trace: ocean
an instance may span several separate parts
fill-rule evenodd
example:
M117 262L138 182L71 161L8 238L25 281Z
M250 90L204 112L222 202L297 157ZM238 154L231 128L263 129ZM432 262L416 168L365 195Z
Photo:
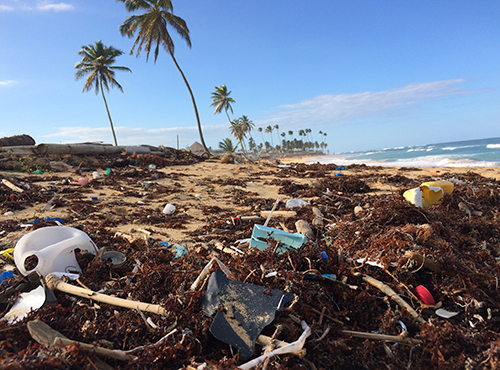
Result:
M375 150L344 153L322 156L307 161L307 163L321 163L325 164L332 163L339 165L362 164L378 166L433 167L496 167L500 166L500 138L488 138L486 139L472 140L403 147L388 148Z

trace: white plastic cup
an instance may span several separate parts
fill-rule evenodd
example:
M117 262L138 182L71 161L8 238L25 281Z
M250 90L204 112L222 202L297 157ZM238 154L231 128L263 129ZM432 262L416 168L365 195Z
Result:
M176 208L174 205L169 203L169 204L166 205L163 210L163 213L167 215L171 215L175 212Z

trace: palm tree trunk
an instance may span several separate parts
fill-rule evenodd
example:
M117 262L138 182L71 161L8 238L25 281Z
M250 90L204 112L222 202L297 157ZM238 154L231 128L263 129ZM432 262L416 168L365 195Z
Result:
M186 85L190 95L194 109L198 127L201 143L205 151L210 158L210 153L204 141L201 125L195 99L189 84L183 72L177 62L173 54L171 52L170 54Z
M107 113L110 123L113 136L115 144L115 146L118 146L116 137L113 124L109 111L106 99L105 98L105 97L102 84L102 79L100 79L100 87L103 99L104 99L104 101Z

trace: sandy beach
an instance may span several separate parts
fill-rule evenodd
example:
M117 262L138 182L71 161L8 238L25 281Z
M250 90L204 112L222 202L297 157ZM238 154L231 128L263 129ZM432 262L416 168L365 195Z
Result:
M217 159L178 165L162 165L161 160L128 156L129 165L115 167L110 158L86 158L79 164L72 158L52 158L53 167L65 162L67 171L48 171L38 174L1 171L0 176L23 191L16 191L4 184L1 188L0 250L13 248L22 236L40 227L56 225L51 219L60 218L68 226L83 229L98 246L120 251L127 256L126 266L115 271L106 263L93 261L82 268L81 284L96 291L106 286L107 294L161 305L170 312L165 317L151 316L161 329L148 330L136 312L100 304L98 309L86 300L71 300L67 294L57 292L58 303L31 314L26 320L40 319L74 340L95 344L105 339L112 348L128 349L157 341L175 321L180 334L127 363L105 358L114 368L141 367L156 357L162 366L193 369L207 362L208 368L232 367L245 361L207 331L213 319L202 314L202 291L189 292L189 288L207 262L216 256L232 270L236 280L293 292L299 299L294 306L278 313L277 321L288 327L279 338L292 343L301 334L300 320L307 322L313 333L306 343L306 357L284 355L271 361L267 369L288 368L301 365L311 369L347 368L400 368L413 361L411 368L461 368L467 358L477 364L481 362L497 366L499 301L497 293L499 268L498 187L500 168L414 168L351 166L340 169L333 165L304 165L310 158L285 158L241 164L223 164ZM308 202L306 206L293 209L295 216L270 218L268 226L292 233L296 233L296 222L304 219L314 233L300 250L278 255L266 250L240 255L230 251L239 248L245 253L245 244L239 241L251 238L253 224L264 224L265 218L246 220L243 216L260 217L262 211L270 210L280 197L276 211L289 212L284 203L293 197ZM7 330L2 343L2 359L23 365L31 363L16 353L37 353L24 322L11 327L0 321L0 331ZM456 186L452 194L445 194L443 203L424 208L413 206L402 197L403 192L430 180L452 180ZM346 334L348 330L399 336L401 331L400 320L408 327L405 336L419 344L403 343L387 350L386 342L375 339L360 339ZM365 281L363 275L378 279L404 297L410 308L402 306ZM315 274L335 274L342 284L304 279L303 271L311 271ZM158 245L163 242L185 246L189 254L179 259L172 259L171 251ZM434 296L435 303L422 303L415 289L424 284ZM459 313L456 319L443 319L434 313L440 308ZM47 358L68 361L67 352L53 350ZM427 256L438 264L440 268L434 270L424 263ZM13 262L5 258L0 263L0 269L13 268ZM361 258L372 260L383 268L355 262ZM83 177L89 180L86 186L67 184ZM170 216L162 212L167 203L176 207ZM78 356L70 363L91 366ZM104 319L106 315L114 317L113 330ZM278 272L277 278L264 278L265 273ZM56 319L56 315L67 315L66 323ZM321 219L316 218L313 207L321 211ZM188 328L192 333L186 337L181 333ZM327 259L318 258L319 252L325 252ZM92 331L81 327L86 320ZM262 353L258 344L253 357ZM7 311L11 301L1 308ZM163 275L154 277L155 270Z

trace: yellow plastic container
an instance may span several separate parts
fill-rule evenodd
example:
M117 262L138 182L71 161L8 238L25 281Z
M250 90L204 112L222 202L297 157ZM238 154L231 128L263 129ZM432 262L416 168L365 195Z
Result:
M446 193L451 194L453 191L454 185L450 182L442 180L434 181L422 183L418 188L407 190L403 195L407 200L416 205L423 207L429 206L429 205L441 203L445 192Z

